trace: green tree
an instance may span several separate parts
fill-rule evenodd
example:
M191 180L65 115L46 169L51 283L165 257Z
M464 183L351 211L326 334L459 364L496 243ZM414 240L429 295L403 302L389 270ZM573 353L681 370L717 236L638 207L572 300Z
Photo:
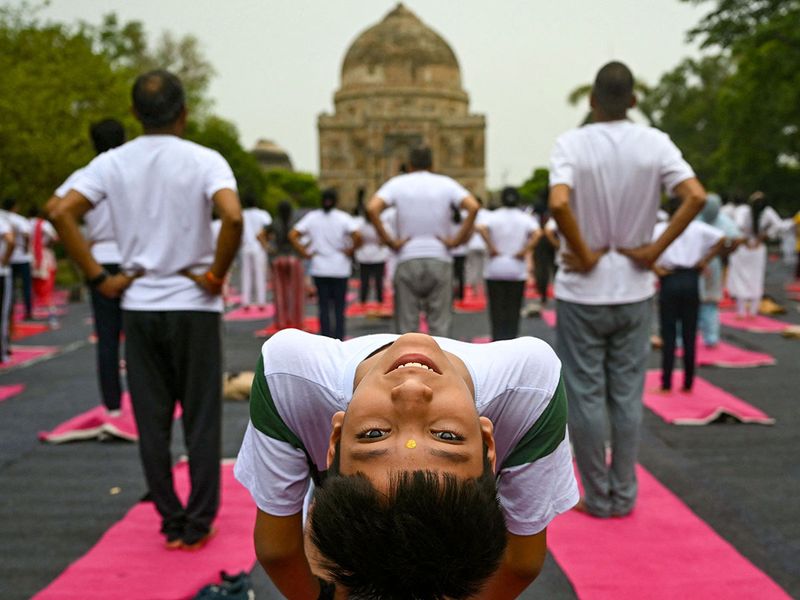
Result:
M43 203L66 175L92 158L93 152L87 138L88 124L105 117L115 117L130 125L128 80L119 76L105 58L93 50L93 40L80 31L71 31L62 25L40 23L23 9L0 8L0 70L3 74L3 84L0 88L0 189L4 195L16 195L24 208Z
M296 206L303 208L318 208L321 204L321 191L315 176L308 173L290 171L285 169L273 169L266 173L267 186L265 202L269 211L274 213L280 200L289 200Z
M581 104L589 105L589 101L592 93L593 83L578 86L571 91L567 98L567 102L572 106L577 106ZM649 86L645 83L639 80L634 80L634 92L638 98L642 98L648 94L650 90ZM637 104L637 108L649 123L652 123L652 117L648 112L648 107ZM592 114L590 109L581 124L587 124L592 122Z
M640 108L650 116L652 124L669 134L704 183L718 189L727 189L727 181L722 178L719 153L723 128L721 107L721 92L733 72L730 60L725 54L698 59L686 59L675 68L662 76L659 82L642 97L639 103Z
M200 122L194 121L190 122L186 134L186 138L220 152L230 165L236 178L240 194L249 194L255 197L262 206L266 206L265 202L265 194L267 186L267 179L254 156L245 150L241 145L236 127L231 123L219 117L211 116Z
M719 167L719 178L728 182L731 188L746 191L762 189L782 208L793 211L800 207L800 26L800 0L682 0L698 4L711 4L715 7L689 33L690 39L699 39L704 48L715 48L729 57L735 70L720 89L719 104L720 141L715 160Z
M549 174L549 170L545 168L535 168L532 174L518 189L521 199L523 203L537 205L545 199L548 188Z

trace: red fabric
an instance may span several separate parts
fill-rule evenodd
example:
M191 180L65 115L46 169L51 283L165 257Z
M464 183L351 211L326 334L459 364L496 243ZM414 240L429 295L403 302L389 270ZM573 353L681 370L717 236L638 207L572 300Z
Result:
M33 234L33 251L34 271L40 265L43 259L43 252L44 248L43 237L43 219L37 218L35 222Z
M305 301L305 289L302 262L295 256L279 256L274 259L272 263L274 294L276 313L275 327L279 330L287 328L294 328L303 329Z

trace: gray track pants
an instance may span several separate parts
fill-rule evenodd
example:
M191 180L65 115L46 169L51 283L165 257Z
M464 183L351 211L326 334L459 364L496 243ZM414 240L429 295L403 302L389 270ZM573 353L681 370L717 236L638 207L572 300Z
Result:
M419 312L426 314L430 334L436 336L448 336L452 319L452 285L453 271L451 263L436 259L420 258L405 261L397 265L394 277L394 298L397 333L404 333L418 331L419 323Z
M586 506L592 514L602 517L627 514L634 507L637 491L635 469L639 447L642 412L642 396L647 359L651 300L621 305L585 305L559 300L557 304L557 350L562 362L569 404L569 429L576 460L583 484ZM606 461L606 442L610 438L611 464Z

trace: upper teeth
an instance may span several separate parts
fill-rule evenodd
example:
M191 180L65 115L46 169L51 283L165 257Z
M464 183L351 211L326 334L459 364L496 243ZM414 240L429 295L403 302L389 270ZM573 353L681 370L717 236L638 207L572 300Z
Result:
M400 369L398 368L413 367L418 367L423 368L429 370L433 370L428 367L428 366L418 362L411 362L400 365L396 368Z

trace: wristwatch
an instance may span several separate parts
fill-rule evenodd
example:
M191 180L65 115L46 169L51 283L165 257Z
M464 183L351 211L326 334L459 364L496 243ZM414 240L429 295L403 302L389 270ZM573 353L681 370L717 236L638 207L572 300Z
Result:
M87 283L90 287L95 288L101 284L109 277L109 273L104 269L96 276L92 278L87 280Z

